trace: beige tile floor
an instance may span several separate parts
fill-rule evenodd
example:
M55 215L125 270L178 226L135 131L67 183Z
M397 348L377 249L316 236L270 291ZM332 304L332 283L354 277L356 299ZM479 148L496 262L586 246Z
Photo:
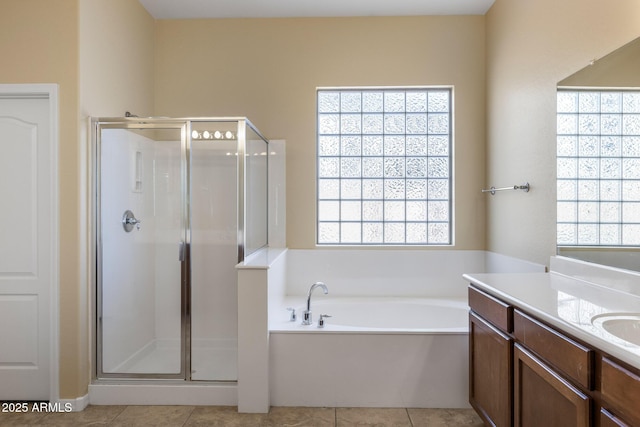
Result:
M0 426L68 426L73 427L94 426L195 426L250 427L254 426L269 427L291 426L310 427L349 427L353 426L434 427L464 426L479 427L484 425L472 409L357 408L315 408L293 407L272 407L268 414L239 414L236 407L202 406L90 406L81 412L69 413L0 413Z

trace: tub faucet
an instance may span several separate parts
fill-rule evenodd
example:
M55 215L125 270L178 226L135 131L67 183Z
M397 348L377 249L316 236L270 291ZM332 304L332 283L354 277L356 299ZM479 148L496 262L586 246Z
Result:
M322 288L324 294L328 294L328 288L323 282L317 282L310 286L307 297L306 309L303 313L303 317L302 324L305 325L312 325L311 299L312 294L316 287Z

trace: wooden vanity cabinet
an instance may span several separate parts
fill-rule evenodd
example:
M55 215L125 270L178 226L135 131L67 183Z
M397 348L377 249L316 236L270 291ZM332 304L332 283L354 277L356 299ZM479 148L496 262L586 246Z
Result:
M469 346L470 362L469 402L488 426L592 427L640 427L640 371L611 358L599 350L591 348L529 314L471 285L469 289Z

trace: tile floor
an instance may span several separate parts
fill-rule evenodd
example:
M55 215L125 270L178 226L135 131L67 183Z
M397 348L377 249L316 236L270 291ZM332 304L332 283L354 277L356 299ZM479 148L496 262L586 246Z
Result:
M92 426L191 426L251 427L255 426L274 427L278 426L327 427L371 426L382 427L390 426L397 427L439 427L462 426L479 427L484 425L472 409L354 408L314 408L292 407L272 407L269 414L239 414L236 407L202 406L90 406L81 412L69 413L0 413L0 426L69 426L73 427Z

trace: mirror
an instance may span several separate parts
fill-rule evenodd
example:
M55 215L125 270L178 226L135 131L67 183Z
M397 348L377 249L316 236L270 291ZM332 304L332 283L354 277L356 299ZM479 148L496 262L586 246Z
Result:
M640 123L640 37L589 65L558 83L558 213L557 254L563 256L624 269L640 271L640 181L636 177L636 173L640 178L640 159L631 151L640 146L640 138L637 131L629 132L635 129L635 122ZM583 112L582 97L587 98L593 91L605 94L593 96L597 101L593 111ZM612 105L617 102L621 110L609 115ZM607 176L610 165L614 165L619 171ZM587 129L584 136L580 132L589 125L591 119L594 130ZM606 237L606 230L613 231L614 237ZM603 188L607 185L615 189L608 193ZM587 140L591 141L592 154L584 154L590 149ZM589 230L585 237L581 237L580 232ZM605 98L617 100L605 104ZM612 143L605 149L605 139ZM613 130L605 129L613 123ZM575 104L576 111L571 110Z

